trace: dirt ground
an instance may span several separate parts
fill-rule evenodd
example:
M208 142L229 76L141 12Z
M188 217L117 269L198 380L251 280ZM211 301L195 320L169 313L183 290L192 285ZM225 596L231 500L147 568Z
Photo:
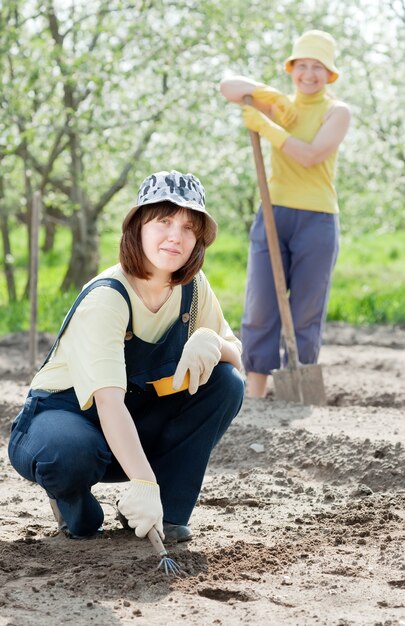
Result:
M147 540L136 540L132 531L122 529L116 519L113 504L123 485L98 485L95 489L105 509L105 533L101 539L79 542L58 535L44 491L19 477L8 462L6 448L9 426L25 396L29 383L27 335L11 335L0 340L0 521L0 626L48 626L62 624L109 626L131 624L142 626L186 624L190 626L211 625L367 625L380 626L405 625L405 330L385 327L357 328L333 324L327 326L321 359L328 401L327 408L304 407L275 401L272 393L264 400L245 400L242 411L213 454L199 502L190 521L196 538L187 545L169 547L169 553L187 573L183 578L168 578L156 568L159 561ZM44 353L52 337L41 336L40 349Z

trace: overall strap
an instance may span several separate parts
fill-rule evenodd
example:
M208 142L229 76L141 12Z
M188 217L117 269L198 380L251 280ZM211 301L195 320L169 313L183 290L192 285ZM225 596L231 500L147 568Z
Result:
M198 299L198 293L197 280L195 276L193 280L187 287L192 288L191 293L189 291L188 298L189 298L188 303L189 319L188 338L193 334L196 328L196 323L199 306Z
M130 299L126 289L122 283L118 279L110 278L101 278L94 281L80 292L67 314L64 320L57 336L40 369L47 363L51 355L57 347L61 338L78 306L87 295L94 289L101 286L106 286L114 289L120 293L125 299L128 305L129 313L129 320L127 330L132 332L132 309Z
M170 326L156 342L148 342L135 335L125 342L125 362L127 378L130 384L144 390L148 388L148 383L173 375L175 371L185 345L189 337L194 286L194 280L181 287L181 303L175 318Z
M180 315L190 311L194 288L195 278L188 284L182 286L182 297L180 307Z

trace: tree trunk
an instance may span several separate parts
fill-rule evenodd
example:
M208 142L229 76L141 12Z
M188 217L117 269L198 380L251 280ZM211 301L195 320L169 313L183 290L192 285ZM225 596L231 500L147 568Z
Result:
M50 252L54 247L57 230L58 225L69 227L70 221L63 212L63 211L56 206L49 205L43 208L43 216L42 223L44 231L44 239L42 247L42 252Z
M72 229L72 240L69 264L61 286L62 292L72 287L79 291L82 286L97 274L99 269L100 256L99 249L99 235L97 229L97 224L92 220L87 221L87 228L84 232L77 216Z
M17 301L17 297L12 258L10 238L9 237L8 220L7 216L0 215L0 226L2 238L4 255L4 270L6 279L8 296L9 303Z
M48 252L53 250L55 240L56 232L56 224L48 222L46 222L44 227L45 231L45 235L44 240L42 247L43 252Z

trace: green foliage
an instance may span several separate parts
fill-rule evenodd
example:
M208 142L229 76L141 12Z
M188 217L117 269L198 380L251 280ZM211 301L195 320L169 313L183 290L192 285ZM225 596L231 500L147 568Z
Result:
M342 237L341 249L333 276L328 312L328 319L350 323L355 325L370 324L405 324L405 287L403 279L403 269L405 265L405 230L394 233L370 233L355 239L347 236ZM226 316L231 325L235 329L239 328L242 314L246 274L246 267L248 243L247 237L238 237L222 234L212 248L208 250L205 271L220 301Z
M39 331L55 333L58 329L77 292L73 290L62 293L59 287L66 268L67 256L66 252L70 242L70 233L65 229L59 229L57 235L54 247L51 251L46 253L40 252L40 259L38 279L37 327ZM8 303L5 281L4 277L0 274L0 336L12 332L17 332L30 329L30 302L24 296L26 285L26 269L28 262L28 255L26 233L22 226L15 226L11 233L14 252L14 265L18 302Z
M343 236L340 253L334 274L327 319L357 324L405 324L405 287L403 283L403 268L405 264L405 230L395 233L368 234L356 239ZM247 234L236 236L223 230L214 244L207 250L204 270L222 306L225 316L233 329L239 329L243 309L248 247ZM66 268L66 255L63 248L68 244L69 234L60 230L54 252L41 255L39 280L38 331L56 333L68 309L77 294L74 290L64 293L59 291L59 280ZM29 329L30 317L29 303L26 299L13 304L7 304L4 278L0 275L0 335ZM119 235L116 231L110 230L103 235L101 244L102 256L101 270L116 263Z
M358 246L372 232L373 242L386 242L396 230L400 241L405 227L404 124L401 104L405 98L405 84L400 71L405 50L405 3L368 0L345 3L340 0L256 0L247 4L244 0L185 0L180 3L167 0L145 3L100 0L67 2L10 0L0 5L1 42L0 47L0 86L2 97L0 113L0 219L10 232L18 298L25 292L28 274L27 234L18 224L27 226L33 192L42 188L43 217L58 225L55 252L41 255L40 290L41 326L54 331L67 306L59 291L69 261L79 282L98 265L97 232L102 232L100 268L116 263L117 225L133 202L140 181L152 171L174 168L191 171L201 178L207 193L207 205L220 224L222 234L217 244L207 252L206 270L234 328L239 326L243 303L248 228L258 204L257 182L248 135L242 124L239 107L225 101L217 88L222 77L240 73L267 82L284 91L291 91L291 81L282 68L295 36L310 28L326 29L336 37L341 78L331 87L334 94L350 104L353 122L339 152L337 188L341 210L344 241L335 274L329 310L330 317L354 322L384 320L402 324L404 307L398 272L403 250L398 245L380 256L395 278L388 282L372 258L365 258ZM0 275L0 332L28 326L28 304L8 305L4 282ZM262 142L267 165L270 147ZM4 264L0 243L0 268Z
M204 270L213 288L224 311L226 318L233 329L239 329L242 314L246 269L247 247L247 239L240 237L235 237L225 232L222 232L212 247L207 250Z
M405 54L405 24L404 3L367 0L346 3L339 0L255 0L249 3L244 0L184 0L180 3L167 0L145 3L100 0L67 2L10 0L0 5L1 42L0 47L0 87L2 98L0 113L0 215L19 220L28 218L33 191L42 189L44 215L72 228L71 267L66 284L93 272L98 260L97 239L91 236L128 210L141 180L152 171L175 168L194 172L205 184L208 204L221 226L234 233L247 232L258 203L257 183L248 135L242 124L239 107L225 101L217 88L222 77L240 73L269 83L285 91L291 91L291 83L282 66L296 36L309 28L322 28L336 36L341 77L332 87L333 94L349 103L353 117L350 130L339 152L337 188L342 212L342 232L356 236L379 229L388 232L405 228L404 126L401 104L405 98L405 83L398 69ZM269 145L263 145L267 165Z
M405 265L405 230L394 233L378 234L368 234L356 239L349 237L344 237L342 243L342 249L335 269L328 311L328 319L335 320L341 320L355 324L382 324L386 323L395 324L405 324L405 285L403 279L403 269Z
M52 288L48 290L40 292L38 300L37 315L37 330L41 332L52 333L56 334L70 306L76 297L77 293L73 290L61 294L58 289ZM0 336L15 332L27 331L30 327L30 303L26 298L9 305L0 304Z

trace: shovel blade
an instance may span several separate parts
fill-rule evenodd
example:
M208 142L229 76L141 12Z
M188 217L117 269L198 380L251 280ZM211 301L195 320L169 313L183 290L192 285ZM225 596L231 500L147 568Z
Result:
M325 406L327 403L323 380L321 365L311 364L309 365L301 365L295 369L284 369L272 371L275 393L275 398L282 401L299 403L305 405Z

